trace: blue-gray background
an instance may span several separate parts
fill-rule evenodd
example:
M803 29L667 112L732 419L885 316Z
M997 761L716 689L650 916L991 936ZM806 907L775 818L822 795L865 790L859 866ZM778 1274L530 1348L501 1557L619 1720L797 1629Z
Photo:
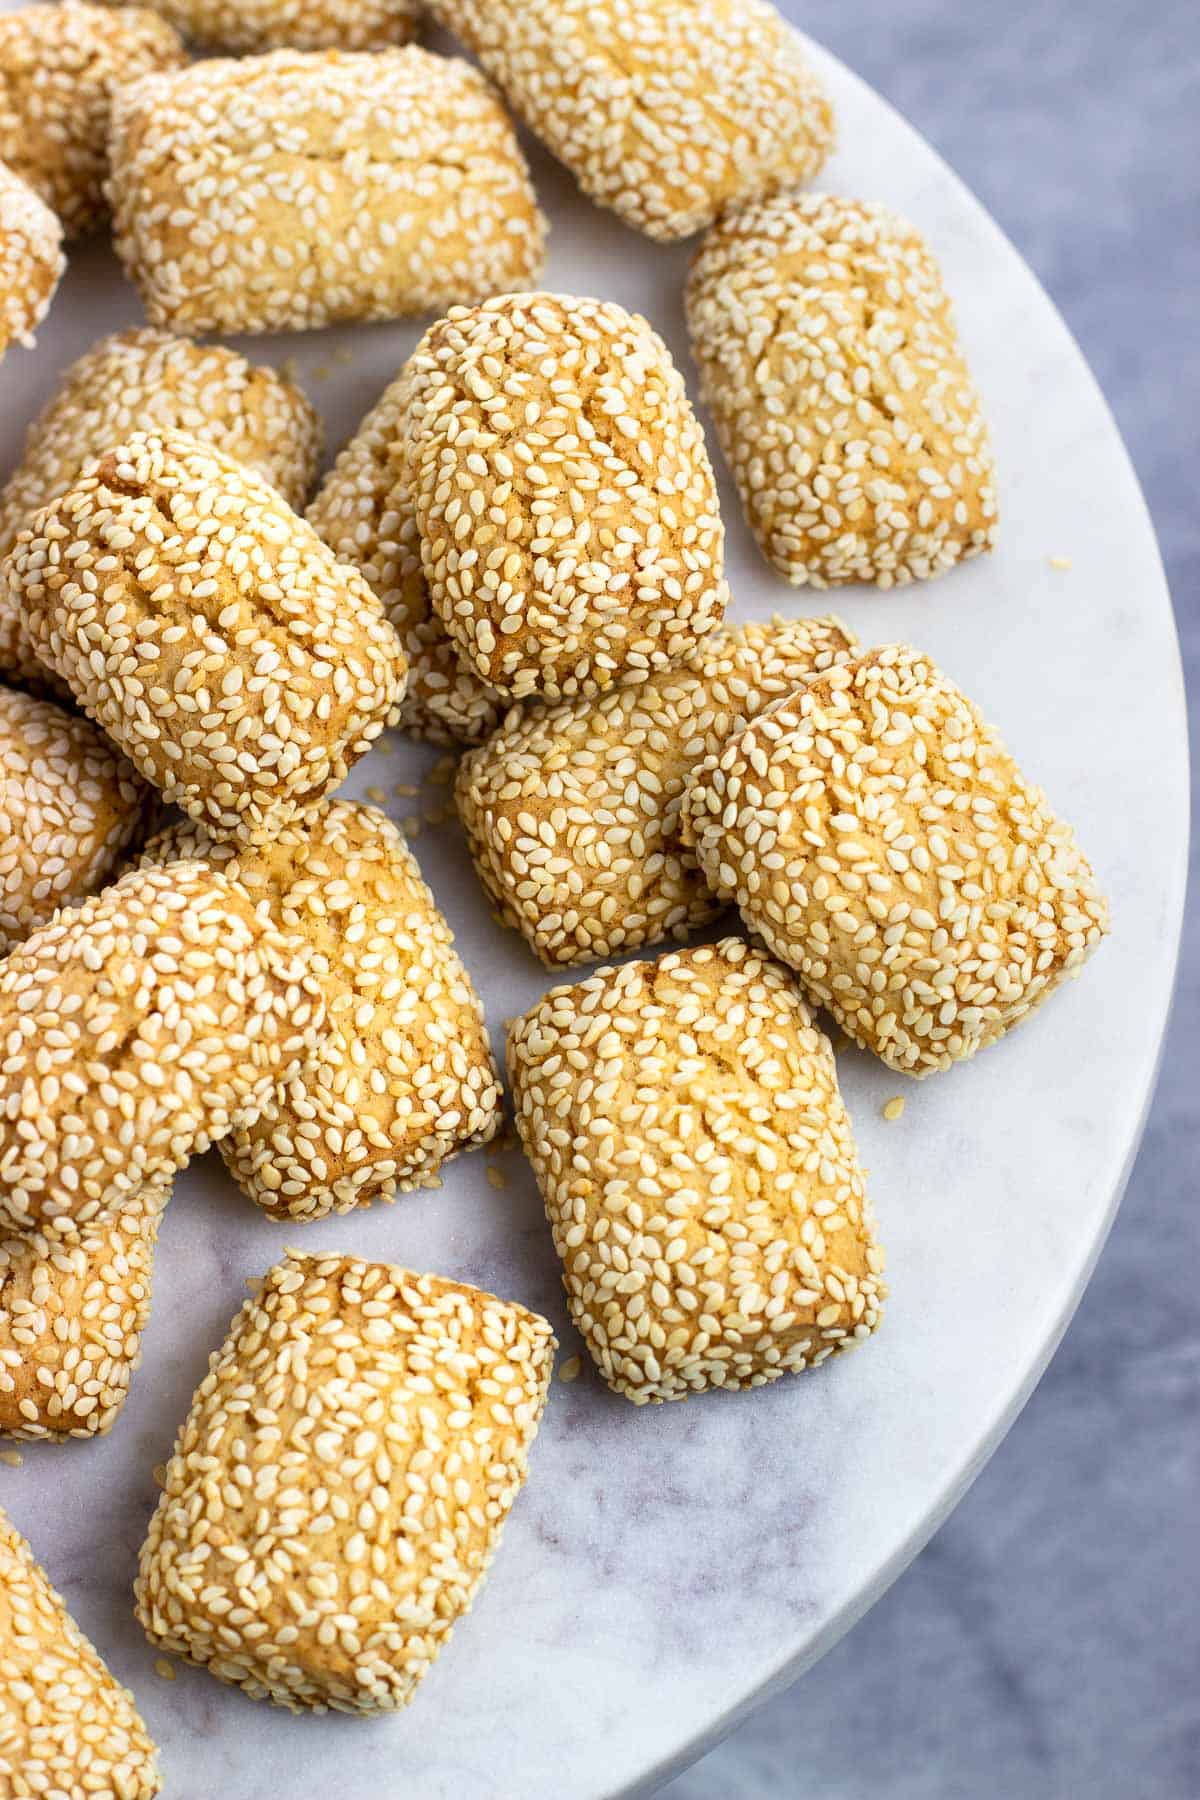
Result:
M1153 1113L1121 1212L1095 1277L1058 1354L1017 1425L953 1517L894 1588L821 1664L665 1791L670 1800L1166 1800L1200 1800L1200 1453L1198 1268L1200 1140L1200 921L1194 831L1192 900L1174 1013ZM1200 7L1192 0L778 0L786 14L860 73L934 143L1015 241L1067 318L1111 403L1150 501L1170 579L1189 681L1194 746L1200 721L1200 159Z

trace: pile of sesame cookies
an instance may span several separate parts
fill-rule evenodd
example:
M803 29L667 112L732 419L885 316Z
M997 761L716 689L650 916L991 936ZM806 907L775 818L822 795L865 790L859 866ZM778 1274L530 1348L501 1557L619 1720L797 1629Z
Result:
M150 323L98 341L63 373L0 497L0 859L0 1433L28 1440L100 1437L117 1423L139 1361L160 1226L178 1171L211 1145L267 1220L304 1225L438 1185L446 1161L502 1133L505 1096L481 997L406 838L384 811L336 792L393 729L464 752L453 785L466 847L495 915L549 968L579 971L510 1023L506 1055L517 1132L541 1193L571 1317L603 1381L639 1407L808 1371L874 1335L887 1297L874 1214L824 1017L893 1070L922 1078L991 1046L1080 968L1107 930L1107 907L1076 839L964 692L918 648L864 643L833 615L727 622L726 526L682 343L763 557L794 587L923 582L995 547L998 502L987 429L937 262L916 227L869 200L802 192L833 146L834 116L797 39L766 0L431 0L483 68L415 46L412 1L160 0L154 11L66 0L0 18L0 345L28 340L62 273L61 241L106 222ZM378 1258L291 1250L254 1285L182 1423L142 1553L135 1608L151 1642L285 1708L372 1713L405 1706L474 1596L524 1479L557 1348L550 1322L515 1301L403 1263L404 1202L378 1222ZM153 1753L133 1707L71 1623L20 1539L0 1537L14 1576L12 1669L31 1697L0 1758L13 1792L157 1792ZM652 241L701 231L675 334L607 298L539 289L547 228L504 97L598 202ZM313 495L322 425L290 374L182 335L290 330L434 314ZM733 906L746 934L693 942ZM178 32L221 58L189 64Z

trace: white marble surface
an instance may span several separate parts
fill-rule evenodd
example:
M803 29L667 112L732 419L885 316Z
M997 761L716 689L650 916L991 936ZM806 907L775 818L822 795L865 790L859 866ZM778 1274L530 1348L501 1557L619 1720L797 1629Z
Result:
M288 1241L347 1248L483 1282L562 1317L553 1258L530 1179L512 1155L504 1192L488 1187L478 1155L454 1165L442 1190L378 1211L283 1234L255 1215L213 1164L188 1173L166 1220L144 1367L114 1435L98 1445L29 1448L0 1495L116 1668L133 1684L164 1751L168 1796L255 1800L299 1780L339 1800L402 1792L424 1800L554 1800L648 1790L760 1695L817 1657L904 1566L994 1446L1057 1340L1102 1242L1146 1107L1174 966L1184 871L1186 772L1178 665L1166 596L1148 522L1103 401L1032 277L932 153L853 78L830 66L845 144L826 183L900 205L924 227L945 264L969 352L994 418L1003 485L1004 539L999 555L919 592L839 594L838 607L865 638L910 637L932 650L981 702L1078 829L1113 897L1117 930L1083 978L1012 1039L969 1066L915 1088L855 1055L842 1058L843 1084L873 1181L894 1289L880 1338L845 1363L759 1393L636 1412L588 1379L556 1390L505 1545L476 1609L408 1715L382 1723L288 1718L256 1706L192 1670L165 1684L129 1615L130 1572L154 1494L151 1475L244 1288ZM535 169L555 225L549 284L610 295L648 311L685 358L677 297L685 253L656 249L590 210L540 158ZM5 361L0 451L7 454L61 365L104 329L138 316L102 249L79 255L37 355ZM452 826L422 836L416 847L483 989L494 1029L547 985L533 961L491 925ZM271 357L296 356L337 443L402 359L415 333L392 327L267 345ZM737 615L819 608L774 580L755 558L727 492ZM416 779L432 754L402 745L357 771L352 789ZM903 1084L909 1097L903 1122L884 1124L879 1106Z

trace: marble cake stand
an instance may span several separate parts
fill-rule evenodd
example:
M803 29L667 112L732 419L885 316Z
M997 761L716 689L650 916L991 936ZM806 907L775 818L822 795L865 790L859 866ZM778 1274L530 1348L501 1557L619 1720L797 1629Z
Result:
M933 150L853 75L814 49L838 105L842 149L824 185L895 204L922 226L943 262L970 357L993 419L1002 480L1003 532L999 553L934 584L889 595L846 589L835 604L867 642L907 638L931 650L1001 726L1018 756L1077 827L1113 900L1115 932L1078 984L977 1063L914 1086L856 1054L841 1058L843 1084L873 1183L894 1293L881 1335L852 1359L764 1391L637 1411L585 1376L556 1390L504 1546L473 1614L407 1714L381 1723L285 1716L182 1667L168 1684L130 1616L130 1582L161 1459L245 1286L292 1241L404 1262L482 1284L550 1312L570 1353L553 1255L529 1173L511 1152L500 1191L488 1183L481 1154L454 1163L442 1189L359 1215L281 1233L238 1196L214 1159L184 1177L162 1232L155 1308L132 1398L113 1435L100 1443L26 1447L20 1467L0 1467L0 1500L30 1537L78 1618L136 1692L164 1755L167 1795L182 1800L257 1800L302 1792L333 1800L574 1800L649 1792L825 1651L886 1588L955 1504L1025 1401L1076 1305L1113 1217L1143 1123L1171 993L1184 886L1187 784L1181 678L1167 592L1146 509L1110 415L1063 322L1011 247ZM554 227L547 286L613 297L650 315L689 370L679 298L688 251L656 248L581 201L561 173L535 152L535 174ZM138 320L140 307L103 246L79 252L34 355L10 354L0 374L0 467L16 459L22 430L66 363L102 332ZM549 983L516 939L493 926L454 825L427 827L415 845L486 999L495 1035ZM395 326L247 344L254 355L295 359L337 446L413 346L416 328ZM760 562L726 487L735 617L822 610L820 596L793 593ZM419 809L394 786L419 783L437 753L398 740L358 769L350 791L383 786L398 817ZM886 1124L880 1107L903 1088L904 1118Z

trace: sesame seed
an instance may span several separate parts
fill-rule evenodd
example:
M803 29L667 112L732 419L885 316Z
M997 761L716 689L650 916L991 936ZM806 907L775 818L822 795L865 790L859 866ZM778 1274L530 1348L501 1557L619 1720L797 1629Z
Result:
M797 973L811 1004L825 1008L850 1038L898 1072L923 1077L992 1044L1079 969L1108 931L1108 908L1072 831L1025 776L974 705L927 656L906 646L885 646L823 673L730 741L696 773L683 804L683 830L715 892L737 905L748 928Z
M485 1171L488 1184L495 1189L502 1190L507 1187L507 1178L503 1170L494 1166L489 1166Z
M500 1124L502 1096L478 995L453 945L453 936L395 824L373 806L334 800L320 808L306 828L289 827L270 846L236 852L189 823L170 828L145 847L146 865L197 856L250 896L262 918L302 950L324 997L328 1021L312 1056L255 1121L239 1126L220 1144L221 1154L244 1191L274 1218L315 1219L428 1185L445 1158L489 1139Z
M0 15L0 161L26 181L59 218L68 237L78 237L103 224L107 216L103 187L108 168L106 143L115 89L146 73L176 66L186 60L181 42L166 21L149 9L74 4L30 7Z
M267 1273L260 1293L244 1303L192 1401L143 1550L135 1590L137 1614L154 1647L199 1664L252 1695L288 1708L373 1713L405 1706L474 1597L526 1474L529 1449L541 1418L556 1347L549 1322L518 1305L441 1278L345 1256L291 1253Z
M1059 571L1068 571L1073 567L1072 560L1069 556L1061 555L1056 555L1048 558L1049 566L1053 569Z
M997 511L995 475L985 419L959 346L940 270L919 232L879 204L791 192L750 203L723 216L702 243L690 271L686 299L689 334L709 407L750 527L771 564L794 585L826 586L869 580L884 588L934 576L995 545Z
M895 1096L887 1101L882 1109L882 1115L884 1119L890 1122L900 1119L905 1109L905 1098L901 1096Z
M507 1049L517 1128L538 1182L561 1265L570 1315L606 1383L637 1404L683 1398L713 1387L752 1388L851 1348L876 1329L885 1292L874 1223L830 1048L785 968L731 937L716 944L600 971L575 986L556 987L514 1026Z
M69 1615L23 1537L0 1515L0 1690L5 1694L4 1763L17 1779L13 1794L121 1796L121 1800L152 1800L161 1788L156 1751L129 1692L118 1683Z
M684 787L693 770L758 713L787 696L802 680L851 656L852 637L838 619L826 618L752 624L713 633L684 663L594 699L580 697L549 708L512 712L498 732L461 761L455 800L485 892L549 967L594 962L668 938L687 939L721 911L678 829Z
M513 128L484 78L467 63L408 46L371 52L278 50L242 59L209 61L130 82L115 95L110 141L114 246L141 293L150 323L197 334L311 329L335 323L419 314L527 284L541 269L545 228Z
M565 1384L569 1384L577 1380L582 1371L582 1361L578 1355L572 1355L563 1361L559 1368L558 1373L559 1380Z
M35 330L46 314L66 266L61 250L62 232L60 221L26 181L0 162L0 360L11 343L33 347Z
M602 692L622 678L637 679L674 664L720 623L728 596L723 574L723 527L703 436L667 347L644 319L613 303L544 293L498 296L474 308L456 307L427 332L403 371L400 448L430 602L464 664L494 690L516 699Z
M152 1474L155 1484L160 1488L165 1487L166 1481L166 1470L167 1466L164 1462L153 1465Z
M23 1466L24 1458L18 1450L6 1449L0 1451L0 1461L9 1467L16 1468Z
M516 111L574 176L585 193L652 237L667 240L690 236L732 200L814 176L833 145L833 123L829 105L810 71L801 41L765 0L690 0L686 6L657 0L539 0L539 4L501 4L491 0L432 0L432 13L476 54Z
M179 431L137 433L93 463L20 534L5 571L34 653L64 679L80 703L164 797L221 835L252 842L270 838L336 786L379 734L402 692L405 664L397 636L358 572L340 563L264 478L224 453Z
M168 1658L157 1658L154 1665L156 1674L161 1678L168 1681L174 1681L176 1677L176 1667Z

